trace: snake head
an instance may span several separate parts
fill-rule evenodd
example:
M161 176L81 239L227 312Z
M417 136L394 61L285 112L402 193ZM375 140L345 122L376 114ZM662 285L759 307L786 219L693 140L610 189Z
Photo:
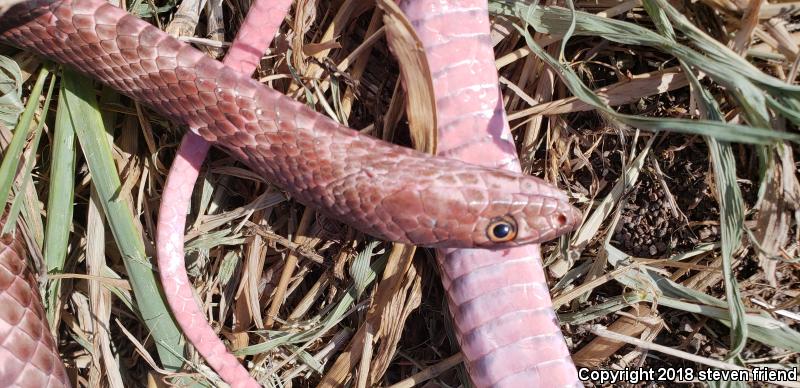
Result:
M501 248L548 241L575 230L581 223L582 213L569 202L567 196L557 188L538 178L510 173L495 173L485 178L485 184L488 189L487 199L480 209L473 233L475 245L485 248Z
M469 198L467 212L473 215L472 221L471 242L475 247L497 249L548 241L575 230L580 225L583 215L579 210L570 204L567 197L561 190L538 178L508 172L494 171L490 174L480 174L480 190L478 185L464 191L462 195Z
M387 239L428 247L443 248L475 248L498 249L548 241L577 229L582 219L582 213L569 203L567 196L557 188L538 178L507 171L470 166L462 166L438 175L420 190L413 187L399 189L383 200L381 212L394 215L393 220L397 227L381 235Z

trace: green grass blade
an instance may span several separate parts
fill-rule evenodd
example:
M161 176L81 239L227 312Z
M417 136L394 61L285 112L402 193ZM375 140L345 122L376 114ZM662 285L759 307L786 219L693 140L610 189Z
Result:
M792 327L765 315L748 314L743 318L747 328L747 337L772 347L790 350L796 352L800 351L800 333L792 329ZM728 309L724 308L725 302L715 299L716 305L709 305L698 303L688 303L685 298L661 297L656 301L661 305L680 310L703 315L715 319L726 326L731 327L729 319ZM693 290L686 289L700 294L706 295ZM676 284L672 285L678 287L684 287Z
M9 127L13 126L17 123L20 114L24 109L21 99L22 91L22 82L23 78L18 64L13 60L4 56L0 56L0 123Z
M15 178L24 147L25 142L28 136L33 118L34 113L39 105L39 99L41 95L44 83L50 71L43 67L40 70L24 111L14 130L14 134L10 143L4 153L2 164L0 164L0 203L6 203Z
M92 182L101 200L102 207L112 233L121 253L133 289L137 307L145 324L154 338L160 359L165 369L178 370L184 363L179 356L183 354L184 341L163 299L156 279L156 275L146 255L141 232L137 227L131 209L126 201L118 198L121 185L101 116L98 109L95 94L90 81L74 72L66 70L62 78L62 96L66 101L66 106L92 177Z
M24 213L27 224L36 244L41 247L44 239L41 216L41 211L37 193L35 189L32 185L32 171L36 163L36 157L53 92L55 84L55 78L51 77L40 118L33 132L33 136L27 158L22 158L26 161L19 175L22 181L18 181L18 186L14 187L15 194L9 214L6 223L1 233L10 233L16 228L18 215L24 209Z
M642 302L649 301L644 293L634 292L630 292L622 295L615 296L602 303L599 303L590 307L569 313L558 314L559 320L562 324L570 324L579 325L593 320L611 315L622 309L636 304Z
M75 133L71 123L67 110L65 98L60 98L57 107L52 147L52 154L45 234L44 257L48 274L59 273L63 272L65 262L68 253L70 230L73 219L73 206L75 183L76 155ZM47 286L45 299L49 306L56 306L60 293L60 281L54 280ZM56 315L48 308L48 319L52 325Z
M733 272L733 254L740 244L740 240L743 230L744 214L742 197L736 179L735 158L730 144L719 142L711 138L706 138L710 148L715 180L718 192L721 220L722 269L731 322L731 349L728 357L736 357L744 348L747 336L747 327L744 323L745 312L736 278Z
M370 241L362 251L357 254L350 267L349 271L354 283L357 298L360 298L365 289L376 276L373 270L370 266L370 261L374 254L373 252L379 243L379 241Z
M748 326L745 321L746 312L742 302L738 283L733 270L733 254L739 248L744 227L744 202L737 182L736 169L736 163L731 145L725 142L720 142L713 138L706 137L709 148L719 202L720 209L721 251L723 276L730 320L728 325L731 329L731 349L727 358L735 359L744 348L748 335ZM704 111L712 119L721 121L725 118L713 97L700 83L693 73L687 73L692 89Z

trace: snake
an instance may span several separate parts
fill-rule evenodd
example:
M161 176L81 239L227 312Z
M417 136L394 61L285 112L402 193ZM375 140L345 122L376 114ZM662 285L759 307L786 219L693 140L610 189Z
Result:
M0 372L0 387L62 387L69 386L68 376L59 355L55 340L51 333L36 282L26 264L24 246L20 232L0 236L0 307ZM6 220L4 216L0 221L0 229L5 225Z
M476 249L441 249L437 251L437 259L457 337L473 385L477 387L583 387L553 310L538 243L528 245L496 250ZM519 172L521 167L505 113L494 55L487 0L414 0L401 3L404 12L416 31L426 53L431 74L439 124L437 155L466 161L473 164Z
M188 127L194 134L228 153L288 193L294 199L367 234L383 240L439 249L448 258L447 252L503 252L511 266L506 266L503 273L483 273L483 280L508 276L506 284L527 275L518 252L530 252L526 257L536 257L539 244L575 230L583 216L559 189L540 179L514 170L474 164L457 159L459 150L431 155L379 140L353 130L207 56L132 15L101 0L32 0L11 7L0 19L0 41L36 53L84 73L146 105L162 115ZM459 308L472 327L458 327L463 346L472 336L480 336L485 325L476 314L470 315L469 299L453 300L458 293L448 291L451 305ZM515 361L498 368L496 359L485 365L478 363L471 368L505 370L504 382L513 383L531 369ZM539 340L553 337L549 331L503 347L536 354L536 346L550 344ZM463 270L481 260L466 255L451 264L451 271ZM498 379L488 377L480 386L503 385ZM486 355L488 349L470 349L478 358ZM507 299L500 310L519 301L512 297ZM529 315L545 311L540 307L522 312ZM245 379L232 385L251 386L253 381ZM551 364L558 366L566 364L560 355ZM548 360L540 360L534 369L545 368ZM568 384L574 383L570 374L561 372ZM9 355L0 351L0 365ZM455 285L458 279L450 273L447 277ZM486 12L484 5L469 11ZM538 298L542 293L531 290L530 296ZM525 322L527 318L519 317L512 321ZM549 296L544 288L548 310Z

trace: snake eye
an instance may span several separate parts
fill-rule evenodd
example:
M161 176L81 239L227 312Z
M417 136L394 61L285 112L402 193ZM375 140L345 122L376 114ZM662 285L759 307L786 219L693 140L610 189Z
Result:
M511 241L517 236L517 225L513 218L508 216L498 217L491 222L487 228L486 233L491 242L506 242Z

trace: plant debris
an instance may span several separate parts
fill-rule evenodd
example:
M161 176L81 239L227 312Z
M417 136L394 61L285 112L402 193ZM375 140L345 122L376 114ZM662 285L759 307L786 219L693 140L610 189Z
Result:
M491 0L492 34L507 112L525 171L560 186L586 214L583 227L572 235L543 245L543 256L564 334L578 366L592 369L665 368L752 370L761 367L797 369L800 362L800 273L798 266L800 190L795 156L800 140L800 87L796 86L800 51L800 7L790 2L715 0L690 1L640 0L553 1L534 5L516 0ZM187 229L188 260L197 299L218 332L266 386L468 386L432 251L379 242L299 205L223 153L213 151L195 188ZM9 220L17 220L27 242L32 267L39 273L46 308L64 360L80 386L141 386L154 382L218 384L215 374L192 352L184 369L181 350L171 353L166 344L183 347L178 331L150 332L145 317L170 314L133 298L139 283L152 257L158 206L167 171L184 131L125 97L18 50L1 47L0 52L19 65L4 64L2 122L17 122L23 100L37 108L29 133L0 129L0 145L7 174L0 174L0 187L11 187ZM258 71L257 79L350 127L410 147L400 67L386 44L382 11L373 2L296 1ZM209 1L206 8L190 3L133 1L127 10L219 58L239 27L248 3ZM88 135L78 134L79 142L64 145L60 116L69 97L54 87L51 106L30 93L41 76L61 86L79 83L94 86L99 104L88 114L106 127L95 138L112 140L108 153L98 156ZM645 386L672 386L664 382L646 382ZM424 116L431 107L415 107Z

